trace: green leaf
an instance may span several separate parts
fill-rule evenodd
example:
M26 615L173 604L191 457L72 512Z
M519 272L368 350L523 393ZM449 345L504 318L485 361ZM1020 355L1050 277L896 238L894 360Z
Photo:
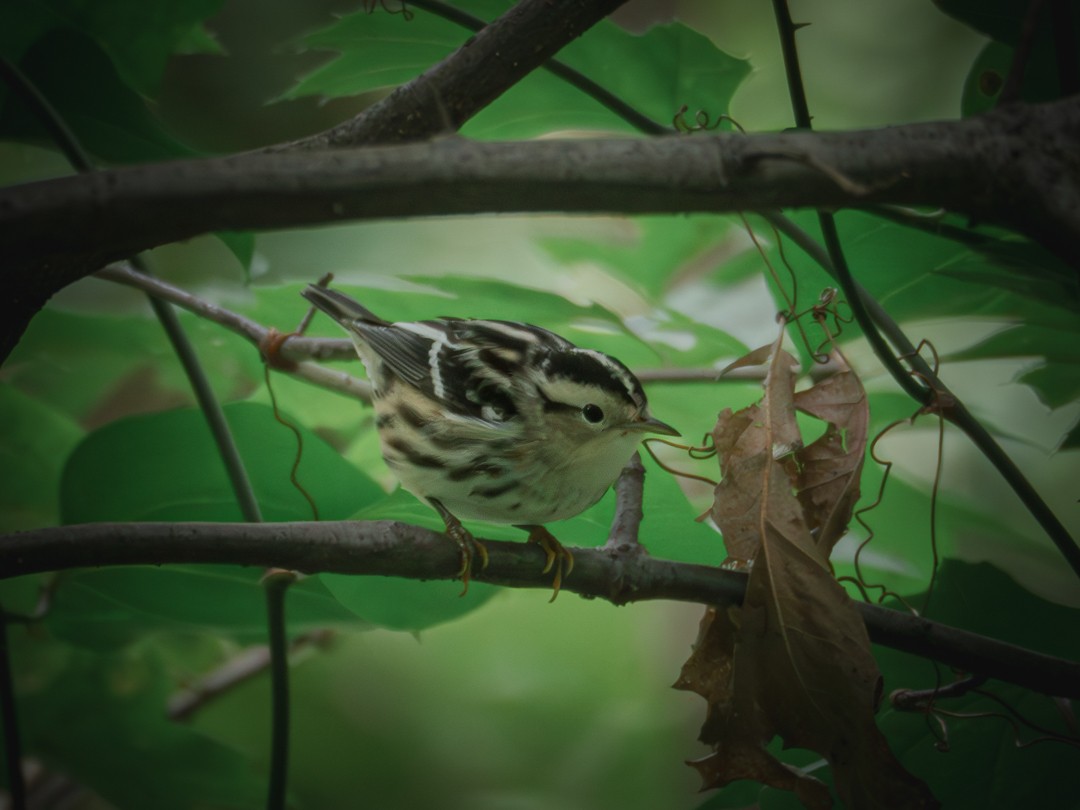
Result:
M449 580L423 581L382 577L353 577L325 573L322 577L329 591L342 605L367 622L388 629L416 632L457 619L477 609L492 598L499 589L494 586L475 581L471 582L467 593L461 597L462 582Z
M1055 363L1080 364L1080 346L1076 341L1076 331L1034 323L1020 326L1007 326L974 345L945 356L951 360L977 360L1002 358L1040 357Z
M1060 451L1080 449L1080 420L1078 420L1066 434L1063 438L1058 448Z
M646 473L643 508L644 515L639 538L651 556L661 559L709 565L721 565L726 555L720 534L709 526L696 520L697 514L681 491L677 478L659 467L650 458L645 458Z
M10 4L5 10L4 33L0 33L0 55L17 62L47 30L65 27L82 32L98 43L113 63L123 82L138 93L150 95L156 94L169 57L175 52L208 53L217 52L217 46L202 26L203 21L219 11L224 0L111 0L22 0ZM66 64L70 70L76 63L69 60Z
M986 44L974 60L964 83L961 104L961 115L968 117L989 111L997 104L1014 60L1014 47L994 41ZM1061 94L1057 68L1052 48L1037 47L1031 54L1021 82L1019 98L1030 103L1046 102L1059 98Z
M20 368L18 387L52 405L78 422L94 425L115 415L150 410L193 401L191 387L160 325L135 295L136 312L113 313L105 303L101 314L76 313L49 307L36 314L9 361ZM202 318L179 311L180 320L199 357L212 386L217 391L244 391L262 385L263 367L257 352L245 340ZM294 310L284 323L296 323L301 312ZM104 284L93 280L87 284Z
M1020 725L1018 732L1002 716L1008 710L978 695L971 694L961 699L941 700L936 707L961 716L942 716L948 732L948 753L938 751L940 725L919 713L903 713L887 707L882 713L880 723L906 768L927 780L943 807L960 810L1002 810L1020 805L1047 807L1070 806L1075 798L1069 780L1060 778L1077 767L1076 749L1052 742L1020 747L1016 744L1043 734ZM929 617L967 630L1073 660L1080 658L1080 641L1075 633L1062 632L1080 622L1080 611L1045 602L1022 588L1003 571L987 564L971 565L947 559L941 569L930 605ZM955 676L940 671L927 660L879 646L874 649L885 679L884 694L898 688L929 689L948 683ZM992 680L985 688L1003 699L1007 705L1040 726L1066 734L1062 716L1050 698ZM909 596L910 604L922 604L922 595ZM986 774L985 779L971 780L972 773Z
M186 409L120 419L90 434L71 456L64 471L61 492L61 512L66 523L105 521L169 520L240 521L240 510L201 412ZM290 472L297 449L292 433L274 419L271 408L250 402L226 405L225 413L266 521L312 519L310 506L290 482ZM296 475L317 503L322 520L344 519L364 503L382 497L382 490L315 435L300 427L305 449Z
M992 262L1001 261L1012 249L1003 245L978 247L945 236L906 226L867 214L853 211L837 216L837 223L847 259L855 276L898 321L952 316L1013 318L1057 324L1076 324L1074 315L1040 301L1016 295L1002 273L990 268ZM802 252L788 246L785 255L800 280L801 308L809 305L824 287L836 287L836 282ZM819 234L815 214L797 211L790 218L813 236ZM1028 267L1032 267L1035 254L1019 247ZM1042 268L1031 272L1056 277L1058 271ZM771 257L777 264L781 259L773 247ZM972 239L981 241L983 235L976 231ZM976 276L975 271L980 265L984 270Z
M1018 380L1033 388L1041 400L1048 408L1055 409L1067 405L1080 399L1080 364L1066 367L1055 365L1042 365L1021 374Z
M82 570L66 574L46 621L53 635L76 646L102 650L119 649L152 634L168 632L208 632L246 643L266 642L266 595L261 585L262 571L231 566L205 565L178 565L163 567L134 566ZM336 625L357 625L356 617L339 604L316 577L308 577L292 585L287 592L287 615L290 634Z
M629 283L646 290L651 298L657 299L697 262L722 246L732 236L731 220L710 215L687 215L678 217L666 216L639 216L627 221L634 230L632 238L604 243L598 239L547 238L540 241L546 251L562 264L571 265L585 262L599 264ZM752 272L760 272L760 266L755 266Z
M734 91L750 71L749 64L717 49L707 38L680 24L658 25L642 36L631 34L606 20L560 51L558 58L608 90L639 111L668 126L682 104L717 115L727 111ZM407 21L402 15L357 12L306 38L308 47L339 50L340 56L305 76L282 97L288 99L314 94L333 97L371 92L405 83L458 48L471 36L471 32L421 9L414 9L415 15ZM531 74L470 121L462 131L470 137L521 138L566 128L633 131L627 123L582 92L544 71ZM457 3L460 7L483 19L492 19L510 6L507 2L479 1Z
M48 100L85 150L104 162L119 163L146 162L198 154L166 132L142 98L126 84L101 46L86 34L67 28L55 28L38 40L23 55L19 66L29 79ZM39 140L45 136L41 123L19 100L7 94L0 109L0 137L27 140Z
M226 245L240 263L244 270L246 280L250 282L250 267L255 251L255 236L254 232L238 231L218 231L215 235Z
M900 325L909 320L954 319L969 318L976 322L997 321L1015 326L1005 337L993 341L996 348L1006 339L1016 341L1019 346L1037 346L1059 357L1080 339L1080 321L1066 303L1075 299L1075 282L1066 279L1056 260L1045 261L1043 252L1022 242L992 235L986 240L979 231L962 241L848 211L837 219L848 262L857 278ZM802 299L799 306L806 308L810 297L825 287L835 287L835 282L800 251L788 249L785 254L799 280ZM1044 377L1040 372L1022 381L1038 387L1036 392L1051 402L1062 402L1074 388L1071 373L1061 384L1053 379L1058 370L1052 367ZM936 346L941 355L955 359L974 359L977 353L990 357L990 350L954 351L947 345ZM796 213L792 218L812 234L817 230L808 214ZM845 326L841 342L857 339L861 332L853 325ZM1028 279L1034 282L1031 294L1018 294L1016 285ZM1052 347L1051 333L1060 334L1062 343L1056 348ZM1024 279L1017 281L1016 272L1024 272ZM774 261L780 260L773 248Z
M1080 637L1073 633L1061 632L1062 628L1075 627L1080 619L1080 609L1067 607L1042 599L1023 587L1007 572L987 563L972 564L954 560L944 560L930 604L929 618L1003 641L1031 648L1047 654L1075 660L1080 658Z
M1052 410L1080 399L1080 329L1061 328L1034 323L1005 328L973 346L949 355L947 359L960 360L1031 357L1042 358L1044 363L1025 371L1018 377L1018 381L1031 387L1042 402Z
M729 111L732 95L750 72L749 62L726 54L700 34L678 23L654 26L642 35L631 34L606 20L560 51L557 58L618 97L622 102L667 127L684 104L693 111L702 110L714 118ZM542 70L525 78L473 118L461 131L467 136L506 139L534 137L543 133L565 129L594 129L633 132L633 127L578 89Z
M20 729L27 755L41 759L49 769L71 777L76 784L85 785L120 810L154 807L163 810L190 810L194 808L258 807L265 794L264 778L257 775L239 754L191 729L166 721L162 713L172 687L166 680L160 657L148 647L118 655L99 655L29 637L20 628L12 633L15 660L20 663L18 696Z
M379 11L371 13L362 10L343 16L328 27L304 37L305 46L319 50L334 50L340 52L336 58L307 74L282 96L283 101L310 95L320 95L331 98L355 95L396 86L412 79L443 58L469 38L470 32L433 14L416 9L413 17Z
M978 54L965 81L961 107L964 117L987 111L994 106L1011 70L1016 46L1020 43L1022 33L1028 25L1027 16L1032 7L1023 0L935 0L938 8L992 39ZM1056 53L1057 32L1053 30L1060 18L1048 7L1043 7L1035 20L1036 27L1031 34L1018 98L1033 103L1049 101L1062 96ZM1068 39L1074 50L1080 38L1080 18L1074 13L1069 15L1074 30Z
M935 0L935 5L942 11L994 40L1014 46L1019 43L1030 6L1025 0ZM1050 37L1054 19L1047 8L1037 19L1036 37L1032 46L1034 51L1051 46ZM1074 15L1072 19L1076 35L1073 39L1080 37L1080 21Z
M1073 315L1080 307L1080 283L1075 270L1040 246L1029 241L1009 236L1003 238L989 238L972 243L972 252L960 253L955 260L940 268L941 273L971 283L995 287L1049 306L1063 309Z
M45 403L24 394L10 384L0 384L0 423L4 426L5 440L0 446L0 467L4 472L5 485L0 490L0 526L6 531L25 529L59 523L59 500L57 494L64 460L84 433L74 422Z
M34 42L50 29L62 23L48 3L35 0L20 0L19 2L7 4L4 10L4 25L0 27L0 55L13 63L17 63Z

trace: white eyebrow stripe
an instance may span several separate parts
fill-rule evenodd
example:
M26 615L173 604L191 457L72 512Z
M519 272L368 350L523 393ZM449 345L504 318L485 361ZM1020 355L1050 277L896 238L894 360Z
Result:
M444 346L449 343L449 337L446 331L418 322L407 322L394 324L399 328L409 331L431 341L431 346L428 353L428 361L434 394L437 399L441 400L445 399L445 390L438 356Z

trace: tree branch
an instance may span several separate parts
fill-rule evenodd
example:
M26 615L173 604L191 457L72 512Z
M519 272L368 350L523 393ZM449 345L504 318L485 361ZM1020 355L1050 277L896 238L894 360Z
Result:
M271 665L271 654L269 645L257 645L245 649L193 683L187 684L169 698L167 705L167 713L170 719L176 721L187 721L204 707L236 687L267 671ZM307 648L328 646L334 637L334 630L316 629L296 636L287 642L290 656Z
M270 151L309 149L420 140L444 133L455 132L474 115L576 38L623 4L627 0L521 0L500 17L484 26L460 48L410 82L401 86L354 118L324 132L287 144L271 147Z
M309 362L312 358L321 359L357 360L356 351L350 340L291 336L279 345L275 368L323 388L368 402L371 397L371 387L368 381ZM240 314L219 306L160 279L142 274L121 265L111 265L95 273L96 277L140 289L154 297L167 301L200 317L217 324L246 339L262 352L275 334L270 328Z
M1076 266L1080 266L1080 132L1080 97L1043 105L1013 105L967 120L907 125L874 131L606 139L481 143L452 138L398 146L320 152L255 154L131 167L31 183L0 191L0 245L10 270L6 282L13 293L0 352L9 351L29 316L56 290L112 261L151 247L219 229L270 229L365 219L490 212L579 212L670 213L766 210L781 207L863 207L883 203L936 206L1009 225L1029 234Z
M277 347L278 360L276 369L323 388L370 403L371 387L367 380L327 368L309 360L328 360L357 361L355 345L348 339L318 338L291 335ZM95 277L132 287L171 303L244 338L262 351L274 335L271 328L160 279L137 272L121 264L113 264L95 273ZM651 368L634 370L641 382L741 382L762 380L766 372L763 367L742 367L720 370L713 368ZM815 364L810 370L811 374L822 374L823 364Z
M310 573L326 572L426 579L455 579L460 565L459 550L440 533L393 521L238 524L198 523L104 523L40 529L0 536L0 578L71 568L113 565L222 564L284 568ZM855 602L874 642L932 659L967 672L999 678L1054 696L1080 698L1080 665L880 606ZM632 546L574 549L574 573L563 583L563 590L620 604L659 599L719 605L740 604L745 590L746 575L713 567L655 559ZM488 568L474 572L474 579L504 586L550 589L550 579L542 573L544 553L531 544L484 540L490 556Z
M596 82L566 64L555 59L549 59L538 66L588 95L642 133L655 135L662 134L669 134L674 131L672 126L658 123L637 110ZM439 0L409 0L409 5L432 13L467 29L478 32L484 29L487 25L485 21Z

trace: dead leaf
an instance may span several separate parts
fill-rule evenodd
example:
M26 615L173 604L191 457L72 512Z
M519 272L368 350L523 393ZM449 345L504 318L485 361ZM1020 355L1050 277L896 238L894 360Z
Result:
M791 357L781 349L781 338L771 347L764 395L760 403L735 413L722 412L713 433L722 471L712 512L731 558L752 561L743 607L706 613L696 646L675 687L701 693L709 707L701 738L714 752L694 763L708 787L721 787L735 780L750 778L795 793L808 808L829 807L830 793L820 781L787 767L764 748L778 734L787 745L816 751L830 762L838 794L847 806L858 808L921 808L938 806L926 786L900 766L874 722L881 681L864 624L831 571L827 555L846 528L856 501L868 422L865 393L848 367L797 395ZM796 409L828 422L824 435L804 448L795 417Z
M841 370L805 391L794 394L794 404L797 409L828 423L825 433L799 453L798 496L815 542L828 558L836 543L845 533L860 494L859 484L868 436L869 412L866 395L858 379L838 353L834 353L831 360Z
M760 521L762 514L779 514L762 501L770 496L769 490L760 484L767 467L801 447L802 441L795 419L794 388L795 359L781 349L782 335L765 355L763 348L752 351L751 356L768 361L771 365L764 384L765 392L761 402L734 413L726 408L719 416L713 431L713 442L721 463L722 479L715 492L712 516L723 535L729 559L745 562L753 560L761 545Z
M699 739L713 748L711 754L690 763L701 775L703 789L718 788L737 780L748 779L795 793L805 806L817 810L830 807L832 803L828 788L817 779L783 763L768 752L764 746L775 735L767 716L761 712L747 709L759 677L758 667L763 663L758 656L736 655L737 641L741 633L738 620L742 609L730 608L724 612L709 607L702 619L697 642L674 687L700 694L706 699L708 710Z

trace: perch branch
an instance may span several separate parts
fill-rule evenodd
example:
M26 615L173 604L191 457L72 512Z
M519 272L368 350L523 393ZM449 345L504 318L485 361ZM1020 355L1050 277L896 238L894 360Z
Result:
M438 532L393 521L241 524L191 523L105 523L41 529L0 536L0 578L71 568L113 565L220 564L286 568L307 573L325 572L390 576L427 580L456 578L461 563L457 548ZM957 669L1015 683L1054 696L1080 698L1080 664L1015 646L878 605L855 603L874 642L942 662ZM745 590L745 574L707 566L660 560L631 548L574 548L575 568L562 589L620 604L659 599L719 605L740 604ZM474 579L509 587L550 589L550 579L541 573L544 552L530 544L484 540L490 556L489 567L474 573Z

